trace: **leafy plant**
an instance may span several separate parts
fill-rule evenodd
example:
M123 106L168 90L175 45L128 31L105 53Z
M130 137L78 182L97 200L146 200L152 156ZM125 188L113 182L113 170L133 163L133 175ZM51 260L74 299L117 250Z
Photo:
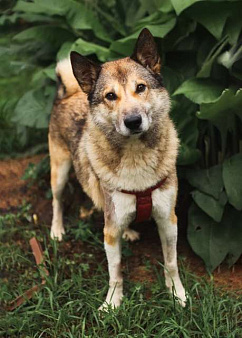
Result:
M241 242L242 224L239 220L242 212L241 169L242 158L241 149L242 132L241 121L242 94L240 89L242 76L241 17L242 5L241 1L155 0L135 0L131 3L126 0L84 2L71 0L36 0L30 1L20 0L10 9L4 11L1 16L0 23L3 29L0 37L0 62L1 73L0 84L2 95L0 102L2 120L1 127L5 131L0 138L0 143L5 153L16 147L16 134L19 141L17 148L21 149L39 141L39 136L46 141L46 130L54 93L55 80L54 69L56 61L68 56L70 51L74 50L102 62L129 55L132 51L135 40L142 28L147 27L156 38L163 63L163 75L165 85L172 97L172 117L176 125L181 141L178 163L186 172L185 176L194 189L192 196L194 202L189 211L188 238L193 250L203 258L208 268L212 270L228 256L230 265L234 263L242 252Z
M49 156L45 156L41 161L36 164L30 163L26 169L23 176L22 175L22 179L27 180L29 180L29 186L30 186L38 180L38 184L39 186L43 183L42 181L45 176L50 172L50 169Z

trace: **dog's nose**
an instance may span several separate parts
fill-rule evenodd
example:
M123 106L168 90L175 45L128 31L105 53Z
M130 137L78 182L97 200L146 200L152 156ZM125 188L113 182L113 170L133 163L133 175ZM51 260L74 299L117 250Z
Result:
M142 119L140 115L132 115L130 116L125 118L124 121L125 126L129 129L133 131L133 130L137 130L140 126L142 122Z

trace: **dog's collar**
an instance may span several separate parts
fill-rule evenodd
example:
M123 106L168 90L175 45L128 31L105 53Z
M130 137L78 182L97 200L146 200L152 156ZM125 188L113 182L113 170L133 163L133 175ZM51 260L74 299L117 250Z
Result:
M152 192L163 185L166 181L167 177L166 177L153 186L144 191L138 191L120 190L120 192L127 194L135 195L136 197L136 215L135 222L142 222L150 219L152 211Z

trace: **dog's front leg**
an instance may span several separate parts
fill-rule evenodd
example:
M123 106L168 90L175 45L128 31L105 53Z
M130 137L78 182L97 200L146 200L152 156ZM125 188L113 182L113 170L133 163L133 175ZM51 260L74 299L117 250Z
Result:
M123 295L123 279L121 269L121 232L113 226L105 225L104 234L104 245L106 253L108 263L109 279L109 289L106 298L106 300L102 307L106 307L109 303L112 307L116 307L120 306Z
M121 270L121 237L123 232L134 219L136 209L135 196L124 194L120 192L114 192L110 195L104 188L103 190L105 202L104 213L105 220L104 235L104 245L108 262L109 278L109 289L107 295L106 300L100 309L105 309L109 303L113 307L118 307L121 303L123 295L123 280Z
M180 304L184 307L186 303L186 299L185 290L181 282L178 270L177 259L177 223L172 223L170 219L158 219L157 222L158 229L162 245L162 249L164 258L164 269L165 279L166 285L171 293L173 293L177 297Z
M158 191L153 194L154 196L153 200L155 205L153 215L156 221L161 242L164 259L164 269L165 279L166 285L171 293L173 293L177 297L180 304L184 307L186 303L186 297L185 290L181 282L178 270L177 259L177 218L175 214L174 206L174 202L176 193L172 187L164 191Z
M115 213L115 208L112 200L110 195L106 191L104 194L105 200L104 217L105 221L104 232L104 245L106 253L108 263L109 279L109 289L106 298L106 300L103 304L99 309L104 311L110 304L113 308L120 306L123 295L123 280L121 270L121 239L122 233L121 228L117 223L117 219Z

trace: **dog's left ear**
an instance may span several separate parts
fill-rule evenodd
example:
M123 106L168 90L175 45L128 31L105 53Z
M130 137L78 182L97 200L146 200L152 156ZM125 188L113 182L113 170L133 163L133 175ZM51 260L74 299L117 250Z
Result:
M153 37L149 30L145 27L141 32L136 43L134 51L131 57L134 61L138 62L146 68L148 68L155 73L160 74L161 62L161 60L157 50L157 47Z

